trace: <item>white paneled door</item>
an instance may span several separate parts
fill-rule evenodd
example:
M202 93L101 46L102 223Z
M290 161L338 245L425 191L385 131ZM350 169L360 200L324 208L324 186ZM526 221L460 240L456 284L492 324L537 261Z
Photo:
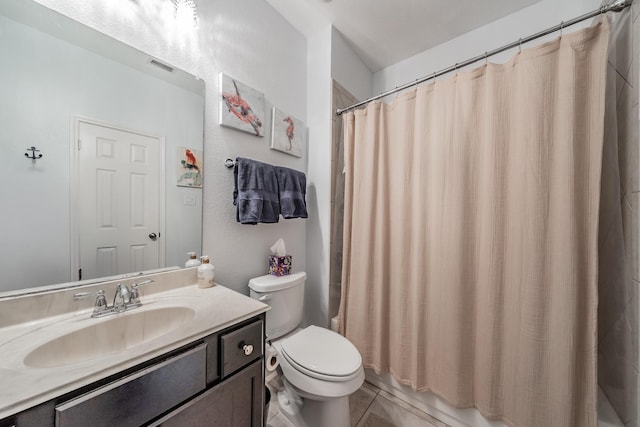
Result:
M159 268L160 213L161 145L160 139L111 127L80 121L78 125L78 204L79 258L82 279L87 279Z

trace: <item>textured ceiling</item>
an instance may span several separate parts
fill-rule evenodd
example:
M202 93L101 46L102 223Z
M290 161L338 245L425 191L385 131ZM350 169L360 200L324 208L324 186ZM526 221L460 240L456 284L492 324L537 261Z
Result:
M267 0L278 12L303 34L308 36L331 24L344 36L361 58L373 72L400 61L535 3L539 0L362 0Z

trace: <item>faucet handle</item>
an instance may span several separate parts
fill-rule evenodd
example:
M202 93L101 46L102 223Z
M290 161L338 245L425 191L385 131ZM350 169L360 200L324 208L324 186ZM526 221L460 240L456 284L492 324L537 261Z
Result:
M76 301L83 299L85 299L91 295L91 293L87 292L78 292L80 293L75 293L73 296L73 300Z
M96 300L94 306L94 310L92 316L96 316L106 312L109 310L108 304L105 295L104 290L98 290L96 294L97 295Z
M154 280L150 279L137 283L133 283L132 285L129 303L137 306L142 305L139 294L138 287L141 286L147 285L155 282Z
M74 302L75 301L81 300L87 298L93 294L92 292L78 292L73 295ZM98 290L95 294L98 299L101 295L104 296L104 291L102 290Z
M97 317L107 312L109 309L105 296L104 290L99 290L95 293L96 295L96 299L94 305L94 310L91 317ZM86 292L81 292L73 295L74 301L85 299L92 295L94 293Z
M151 279L150 279L137 283L133 283L132 287L136 287L150 284L155 283L155 280Z

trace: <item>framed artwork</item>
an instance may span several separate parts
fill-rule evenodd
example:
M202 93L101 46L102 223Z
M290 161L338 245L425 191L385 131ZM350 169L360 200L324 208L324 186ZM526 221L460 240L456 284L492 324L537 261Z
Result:
M306 129L303 122L290 115L286 114L273 106L272 118L271 149L280 151L293 156L302 157L302 150L306 136Z
M191 149L184 147L177 147L177 185L180 186L202 188L203 178L203 152L199 150Z
M221 98L220 111L220 125L236 129L250 133L260 137L264 136L263 131L263 123L265 115L265 104L264 95L256 90L222 73L220 75Z

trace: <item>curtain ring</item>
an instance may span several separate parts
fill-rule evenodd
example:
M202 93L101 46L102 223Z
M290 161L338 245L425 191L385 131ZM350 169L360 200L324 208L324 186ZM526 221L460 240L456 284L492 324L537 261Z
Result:
M435 85L436 79L436 72L434 72L433 75L432 80L433 78L433 82Z
M563 33L564 21L561 21L560 28L560 37L562 37Z
M485 60L485 65L488 65L488 54L486 50L485 52L485 56L484 54Z
M519 53L523 52L522 51L522 38L519 38Z
M455 63L454 68L455 73L457 76L458 72L458 63Z

